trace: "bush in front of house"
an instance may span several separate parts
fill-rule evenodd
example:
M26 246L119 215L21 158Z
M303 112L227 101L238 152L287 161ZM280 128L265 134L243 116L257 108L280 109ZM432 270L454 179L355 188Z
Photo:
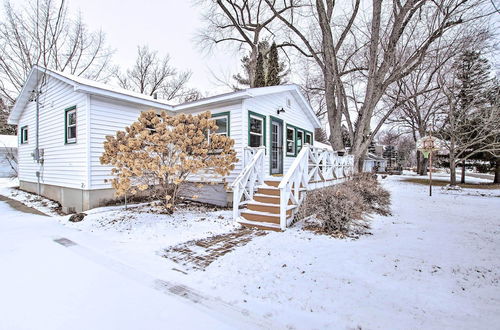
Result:
M369 227L365 215L374 211L385 215L389 214L390 198L389 192L382 187L375 177L365 174L361 174L356 176L351 180L340 184L308 192L305 200L300 207L297 214L297 219L302 219L310 217L315 220L313 228L325 233L338 236L344 236L353 234L361 231Z
M209 112L194 115L180 114L172 117L166 112L145 111L141 113L137 121L123 131L118 131L115 136L107 136L104 145L104 152L100 159L101 164L113 165L112 174L116 177L110 180L117 196L133 196L141 194L162 201L161 205L167 213L172 213L178 201L179 190L181 185L190 175L209 170L214 173L223 176L228 175L237 161L236 153L233 147L235 141L226 136L216 134L217 127Z
M354 176L351 181L346 182L346 185L354 192L360 195L369 211L372 210L381 215L390 215L390 203L391 201L389 192L381 186L375 175L368 173L362 173Z

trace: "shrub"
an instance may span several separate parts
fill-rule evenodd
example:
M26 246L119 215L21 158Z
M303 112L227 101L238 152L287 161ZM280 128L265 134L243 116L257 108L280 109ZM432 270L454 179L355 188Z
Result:
M100 159L101 164L113 165L112 174L116 176L111 181L117 196L144 194L153 198L161 200L163 206L168 213L172 212L178 200L179 187L189 175L208 169L222 176L229 174L237 160L236 153L233 148L234 141L228 137L215 134L217 127L211 117L210 112L193 115L180 114L175 116L171 116L164 112L146 111L141 113L139 119L123 131L118 131L115 136L107 136L104 145L104 152Z
M346 185L354 192L358 194L362 197L366 207L382 215L390 215L390 193L381 186L375 175L367 173L362 173L354 176L351 181L346 182Z
M318 220L321 231L330 234L340 234L344 235L348 233L352 232L353 226L358 224L357 220L362 220L362 214L365 211L362 198L351 190L344 184L342 184L317 190L308 193L304 202L299 209L297 218L304 218L313 215L316 220Z
M303 219L312 215L317 222L316 228L323 232L330 234L343 236L352 234L368 227L364 214L374 211L381 214L385 215L389 214L390 195L389 192L382 188L376 178L369 174L362 174L356 176L351 180L344 183L308 192L307 196L297 212L297 219Z

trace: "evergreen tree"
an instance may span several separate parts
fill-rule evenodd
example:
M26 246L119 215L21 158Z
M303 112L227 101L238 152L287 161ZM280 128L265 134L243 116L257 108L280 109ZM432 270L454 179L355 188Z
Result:
M329 143L328 138L328 136L324 128L317 128L316 127L314 136L315 140L316 141L327 144Z
M280 66L276 44L275 45L274 41L270 49L268 57L267 71L266 82L266 86L274 86L279 85L281 84L280 73Z
M488 60L482 57L480 51L469 50L463 52L458 59L456 65L456 69L459 89L458 90L458 107L456 115L467 122L463 122L460 126L462 132L469 141L476 139L474 125L481 125L481 121L476 119L478 117L471 114L481 111L490 106L489 100L493 81L490 75L491 66L489 65ZM461 183L465 183L465 174L466 162L464 158L462 162ZM466 155L467 151L462 153Z
M265 74L264 67L264 60L263 53L259 52L256 63L256 70L255 74L254 87L262 87L266 86Z

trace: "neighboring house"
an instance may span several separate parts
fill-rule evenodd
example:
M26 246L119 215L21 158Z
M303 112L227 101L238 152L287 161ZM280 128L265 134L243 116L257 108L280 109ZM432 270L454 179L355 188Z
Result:
M7 177L13 177L17 175L17 148L18 144L17 140L17 136L13 135L0 135L0 177L4 178Z
M113 135L136 121L141 111L152 109L157 111L164 110L173 115L180 112L194 114L210 110L219 128L217 133L227 135L235 140L235 147L239 161L231 174L226 177L216 177L212 175L199 175L189 178L192 182L206 180L217 181L216 185L206 185L206 190L199 193L199 200L220 205L229 205L232 201L230 185L243 169L245 161L250 162L247 147L266 146L264 165L266 177L278 176L286 173L303 146L314 141L313 131L321 125L310 106L296 85L286 85L248 89L206 98L196 101L173 106L162 100L71 75L34 66L9 116L9 123L17 125L19 138L19 171L20 189L35 192L61 203L65 212L86 210L103 204L114 198L114 191L106 180L112 178L110 166L101 165L99 159L103 152L103 143L107 135ZM39 147L40 163L34 160L37 138L36 102L33 94L36 89L41 90L39 101Z
M383 172L386 170L387 164L387 160L385 159L381 156L368 152L364 159L363 166L363 172Z

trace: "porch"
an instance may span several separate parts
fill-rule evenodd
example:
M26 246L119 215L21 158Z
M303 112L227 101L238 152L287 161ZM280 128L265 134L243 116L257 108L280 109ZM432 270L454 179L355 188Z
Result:
M354 162L353 155L340 156L334 151L328 149L318 148L305 144L284 175L280 176L267 175L264 167L266 154L266 147L253 148L249 147L244 149L244 168L231 185L233 192L233 219L245 226L262 229L280 231L284 230L291 224L298 209L309 191L337 184L346 180L352 175Z

